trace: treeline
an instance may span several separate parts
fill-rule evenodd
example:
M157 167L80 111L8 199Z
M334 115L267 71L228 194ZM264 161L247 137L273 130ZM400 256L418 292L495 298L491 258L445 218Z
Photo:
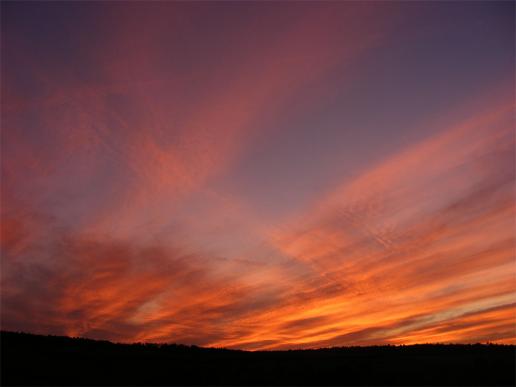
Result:
M58 336L44 336L4 331L0 333L1 355L1 382L2 386L15 385L100 385L104 386L119 385L334 385L381 385L514 386L516 382L516 347L512 345L475 344L469 345L450 344L446 345L428 344L401 346L344 347L312 350L268 351L252 352L171 344L115 344L110 342Z

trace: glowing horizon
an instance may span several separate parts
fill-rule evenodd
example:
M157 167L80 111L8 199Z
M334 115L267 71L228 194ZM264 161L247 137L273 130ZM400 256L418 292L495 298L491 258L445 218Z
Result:
M30 2L2 3L1 168L1 328L44 334L60 334L125 342L168 342L255 350L384 344L496 342L516 344L515 102L514 95L514 3L496 2L462 3L404 2L168 3L74 3Z

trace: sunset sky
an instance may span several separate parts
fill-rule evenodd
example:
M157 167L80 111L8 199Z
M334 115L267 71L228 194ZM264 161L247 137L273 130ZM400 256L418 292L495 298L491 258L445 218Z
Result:
M440 342L492 342L516 344L515 101L514 1L398 2L41 2L1 2L1 329L122 341L170 342L252 350Z

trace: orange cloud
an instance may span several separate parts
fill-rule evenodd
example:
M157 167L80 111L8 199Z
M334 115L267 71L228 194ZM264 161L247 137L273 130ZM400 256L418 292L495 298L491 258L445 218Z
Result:
M340 187L291 229L274 235L275 243L284 253L306 265L314 274L310 282L299 282L297 291L311 289L311 297L302 304L292 306L285 315L280 313L277 321L287 318L296 321L316 321L319 317L325 321L308 330L290 332L291 338L281 337L269 348L322 345L365 344L386 342L447 341L472 341L490 336L507 341L514 340L515 331L505 328L515 321L508 312L500 316L500 321L484 327L472 326L470 331L450 331L446 335L411 338L412 333L432 326L436 319L441 324L462 319L458 316L480 312L494 306L502 308L514 303L514 200L514 136L511 125L512 109L497 109L446 130L440 135L397 155L351 182ZM340 290L331 296L322 291L329 283Z
M232 275L225 271L218 274L211 268L213 257L203 257L178 248L172 249L159 246L141 246L111 239L92 239L85 236L69 235L55 227L45 247L36 242L31 247L30 255L36 255L37 259L9 262L8 268L2 271L2 325L3 329L103 338L121 341L156 339L187 343L207 344L212 340L225 338L227 326L219 327L225 314L230 313L232 320L254 308L243 301L250 298L263 297L263 303L269 302L267 294L261 295L257 286L239 279L238 271L234 270ZM199 335L196 329L202 329L205 335Z
M284 21L281 16L271 30L263 30L263 19L255 18L233 40L230 53L222 46L224 65L208 67L193 61L188 77L181 73L181 60L187 61L193 58L173 60L156 47L169 44L168 39L179 45L183 35L196 30L187 23L192 14L178 6L172 14L169 8L156 5L143 9L135 7L153 20L145 34L138 32L142 17L134 8L105 7L105 12L115 15L115 25L105 25L102 18L98 28L111 31L102 42L92 47L85 43L81 57L94 70L95 82L85 82L66 69L60 71L45 63L37 67L26 62L32 80L47 91L38 98L32 97L20 102L14 97L5 99L6 114L3 118L4 143L10 144L3 157L3 177L12 181L9 189L17 189L25 195L31 192L44 204L61 197L74 212L86 206L93 209L73 216L92 232L108 232L123 237L137 237L139 227L153 227L156 232L191 193L202 189L209 180L223 173L260 131L263 117L274 115L288 100L336 67L350 64L377 41L384 27L380 22L373 32L353 21L356 13L381 21L382 14L368 6L348 13L348 25L327 6L317 10L301 8ZM45 132L48 138L31 140L26 132L33 130L23 117L33 115L38 121L40 136ZM356 43L348 42L344 48L337 32L362 35ZM198 74L200 80L192 79L192 74Z
M343 78L356 60L380 43L390 27L380 8L366 5L335 13L339 4L306 8L301 4L274 18L251 17L232 31L213 41L214 46L191 52L167 52L163 47L181 47L185 38L196 40L197 23L207 21L181 9L161 14L166 4L156 3L135 15L135 5L104 7L118 17L99 21L103 41L85 45L72 67L49 61L35 62L18 36L20 63L26 65L28 82L41 92L22 92L3 86L1 164L2 328L126 341L162 341L253 349L265 349L435 341L516 341L514 329L514 157L513 108L496 103L459 124L443 127L442 133L394 155L350 181L344 181L312 208L287 225L264 224L241 197L235 197L214 184L267 129L268 121L302 94L306 104L318 98L315 84L338 70ZM144 33L139 27L146 18L153 20Z

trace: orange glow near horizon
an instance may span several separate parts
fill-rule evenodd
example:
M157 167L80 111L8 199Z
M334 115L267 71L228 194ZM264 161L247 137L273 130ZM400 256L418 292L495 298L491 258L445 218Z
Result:
M0 249L1 253L1 329L86 337L125 342L168 342L256 350L438 342L477 342L516 343L515 105L512 56L504 48L515 49L506 17L510 3L461 8L456 5L321 3L197 3L53 4L2 4L2 100Z

